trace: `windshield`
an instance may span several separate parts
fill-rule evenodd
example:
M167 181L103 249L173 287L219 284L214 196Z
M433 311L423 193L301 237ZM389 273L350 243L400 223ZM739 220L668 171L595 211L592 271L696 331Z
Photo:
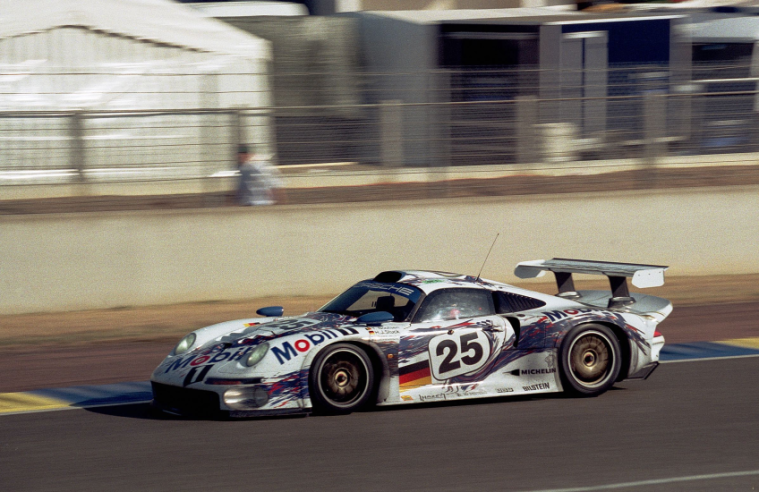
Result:
M356 284L321 308L318 312L327 312L348 315L357 317L374 311L386 311L392 314L395 321L403 321L407 319L422 293L419 289L411 286L400 284L367 281Z

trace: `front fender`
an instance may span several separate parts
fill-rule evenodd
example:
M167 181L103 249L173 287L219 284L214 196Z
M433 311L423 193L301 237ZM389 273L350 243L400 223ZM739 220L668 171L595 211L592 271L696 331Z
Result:
M375 362L383 361L385 357L381 349L375 344L369 341L371 334L365 327L338 327L298 333L285 336L270 341L269 353L264 360L265 365L260 365L260 372L270 374L273 380L282 379L294 383L297 379L297 387L293 384L288 384L288 391L296 392L304 407L310 407L310 395L308 385L308 377L310 368L316 356L326 347L335 343L355 343L363 346ZM390 373L386 367L382 366L383 376Z
M310 397L308 385L308 376L310 368L318 354L327 347L335 343L348 343L356 345L365 350L372 361L378 386L378 390L377 401L384 401L389 397L391 390L390 380L393 372L388 361L388 355L392 355L392 360L397 360L397 341L394 343L379 343L372 339L368 331L365 335L356 335L333 341L322 346L315 350L310 351L304 360L301 370L306 376L303 390Z

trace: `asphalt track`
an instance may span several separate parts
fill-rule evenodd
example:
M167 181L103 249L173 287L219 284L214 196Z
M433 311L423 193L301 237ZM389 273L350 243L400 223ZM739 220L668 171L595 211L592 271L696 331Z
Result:
M753 490L759 486L759 356L664 363L646 382L624 382L599 398L575 399L558 396L483 400L376 410L338 417L317 417L232 421L196 421L152 416L146 404L98 407L82 410L0 416L0 490L325 490L538 490Z

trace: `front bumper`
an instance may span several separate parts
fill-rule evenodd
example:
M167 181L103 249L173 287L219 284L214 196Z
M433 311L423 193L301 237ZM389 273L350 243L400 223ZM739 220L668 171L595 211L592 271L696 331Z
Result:
M261 405L262 408L256 408L255 404L241 404L236 407L228 405L224 402L224 393L203 389L188 388L151 381L153 396L152 406L156 409L173 414L197 418L240 417L251 417L307 413L308 409L304 408L295 401L291 400L283 402L276 398L277 394L274 388L265 385L225 387L225 391L232 390L247 390L266 389L267 394L275 397L273 401L269 400Z
M163 384L152 381L153 401L153 407L167 412L186 416L205 417L213 417L221 415L220 401L218 393L204 390L191 389Z

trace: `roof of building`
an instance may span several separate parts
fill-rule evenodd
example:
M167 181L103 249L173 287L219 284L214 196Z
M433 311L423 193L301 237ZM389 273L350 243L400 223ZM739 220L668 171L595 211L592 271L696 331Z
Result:
M241 55L250 58L269 57L268 42L220 21L207 17L188 6L167 0L26 0L3 2L3 8L0 12L0 39L39 33L62 27L79 27L109 34L122 36L145 41L199 51Z

